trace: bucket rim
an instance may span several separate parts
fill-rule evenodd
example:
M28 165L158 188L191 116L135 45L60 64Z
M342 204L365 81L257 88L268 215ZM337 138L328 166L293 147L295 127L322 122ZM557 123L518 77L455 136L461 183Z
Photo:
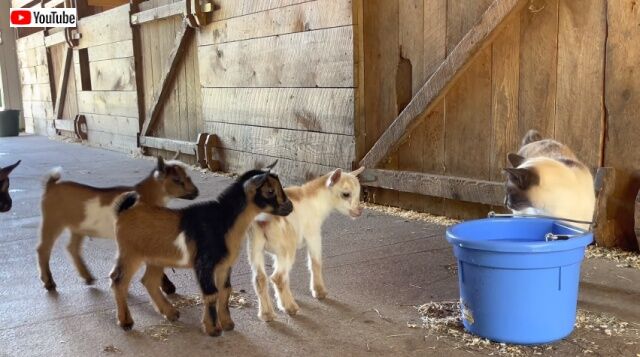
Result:
M534 218L515 217L511 218L488 218L465 221L447 228L446 233L446 239L451 245L466 249L471 249L491 252L514 253L548 253L582 249L593 242L593 233L579 229L575 227L556 220L544 218ZM471 240L460 236L455 231L466 225L475 224L479 222L513 223L517 220L535 220L543 223L556 225L569 230L575 232L576 236L567 240L526 242L520 242L493 240Z

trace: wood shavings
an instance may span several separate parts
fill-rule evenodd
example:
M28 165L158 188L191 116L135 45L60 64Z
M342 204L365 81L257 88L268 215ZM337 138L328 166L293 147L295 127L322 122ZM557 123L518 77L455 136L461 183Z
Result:
M150 326L143 330L143 333L148 336L157 341L164 342L168 341L169 337L179 332L182 328L182 327L168 323Z
M586 251L585 256L587 258L601 258L613 261L617 263L617 267L622 267L629 268L640 269L640 254L636 253L623 251L618 249L610 249L601 247L593 246L589 246Z
M181 308L197 306L202 305L202 299L200 295L175 295L170 297L170 298L175 308ZM238 292L232 292L229 301L229 307L234 308L243 308L251 306L251 301L244 295L245 293L243 289L242 291Z
M122 353L122 351L113 345L108 345L103 348L103 352L108 353Z
M249 307L251 306L251 302L245 296L244 297L240 291L240 293L236 292L232 292L232 293L229 300L229 307L234 308L244 308Z
M374 211L411 220L422 221L439 225L448 226L459 223L460 221L446 217L440 216L408 210L404 210L399 208L387 206L378 205L364 202L363 206L368 209Z

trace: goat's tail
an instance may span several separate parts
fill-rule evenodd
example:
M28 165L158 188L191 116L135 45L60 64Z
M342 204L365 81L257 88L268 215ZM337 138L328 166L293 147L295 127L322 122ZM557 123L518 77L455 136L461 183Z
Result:
M541 134L536 130L532 129L527 132L522 141L522 146L526 145L533 142L539 141L543 139Z
M139 200L139 195L136 191L131 191L122 194L117 198L114 204L114 209L117 215L118 215L134 206Z
M45 188L46 189L50 187L50 186L58 182L61 178L62 171L62 167L56 167L52 169L48 172L48 174L44 177L43 184Z

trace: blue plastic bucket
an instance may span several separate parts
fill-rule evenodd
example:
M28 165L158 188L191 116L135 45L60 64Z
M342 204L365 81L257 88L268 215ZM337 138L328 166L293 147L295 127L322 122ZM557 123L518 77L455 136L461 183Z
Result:
M463 324L469 332L494 341L518 344L542 344L559 340L571 334L575 323L581 263L584 257L585 247L593 241L592 233L583 231L550 219L526 218L491 218L464 222L448 228L446 234L458 261L459 281ZM546 233L572 235L571 239L545 242Z

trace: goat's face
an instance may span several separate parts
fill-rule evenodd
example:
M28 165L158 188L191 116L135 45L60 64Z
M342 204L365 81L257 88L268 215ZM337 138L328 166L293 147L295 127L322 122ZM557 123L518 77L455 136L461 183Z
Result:
M19 165L21 161L19 161L14 164L4 168L0 168L0 212L6 212L10 210L12 206L12 200L10 196L9 191L10 182L9 175L15 167Z
M157 160L157 165L154 172L154 177L162 183L165 192L168 197L192 200L196 198L199 194L199 191L192 181L186 170L185 166L182 162L174 160L166 161L166 162L159 156Z
M262 212L280 216L286 216L291 213L293 209L293 205L283 190L281 183L277 175L269 172L255 175L244 184L245 194Z
M326 184L331 193L332 204L334 208L344 215L348 215L355 219L361 215L363 211L360 201L361 186L357 177L364 169L364 167L359 168L359 169L349 173L344 173L341 169L337 169L330 174Z

